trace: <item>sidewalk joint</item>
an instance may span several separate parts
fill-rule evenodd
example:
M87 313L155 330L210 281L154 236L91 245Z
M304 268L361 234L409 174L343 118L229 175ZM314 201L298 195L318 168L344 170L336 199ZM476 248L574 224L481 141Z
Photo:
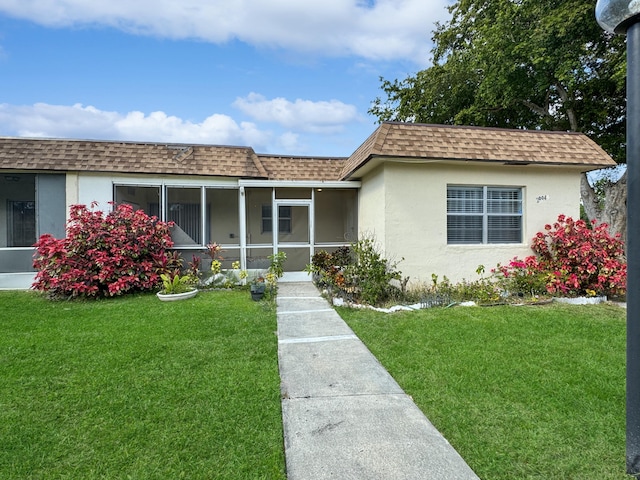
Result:
M311 313L324 312L333 312L334 310L330 308L326 308L328 309L316 309L310 310L290 311L278 311L276 315L293 314Z
M317 337L295 338L283 339L278 341L279 344L286 344L307 343L324 342L328 341L351 340L356 340L358 339L357 335L349 334L347 335L341 335L325 336Z

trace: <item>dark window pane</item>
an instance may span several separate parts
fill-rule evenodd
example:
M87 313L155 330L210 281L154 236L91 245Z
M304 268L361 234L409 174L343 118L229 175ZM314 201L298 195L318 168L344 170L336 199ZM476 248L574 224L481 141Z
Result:
M267 233L272 232L272 209L271 205L262 205L262 233Z
M522 217L518 216L492 216L488 218L488 243L521 243L522 239Z
M447 219L447 242L450 244L465 244L482 243L482 216L465 216L449 215Z
M23 247L32 246L36 241L36 213L34 201L16 201L8 200L8 230L9 236L8 247Z

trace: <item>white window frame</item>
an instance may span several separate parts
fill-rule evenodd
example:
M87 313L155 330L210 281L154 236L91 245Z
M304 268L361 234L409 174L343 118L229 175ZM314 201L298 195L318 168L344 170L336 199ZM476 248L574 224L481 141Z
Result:
M447 245L456 245L513 244L521 244L524 234L524 188L515 186L447 185ZM462 241L451 238L449 219L453 217L468 217L481 218L482 224L482 237L481 241ZM490 219L499 217L508 218L515 218L519 219L519 239L512 241L490 241ZM454 210L451 208L450 201L460 200L463 204L466 199L462 198L458 199L450 197L451 191L469 192L474 191L482 193L482 199L469 199L472 201L481 201L481 210L471 211L465 212L464 209ZM489 191L505 191L518 192L518 198L512 198L503 201L516 206L516 211L508 211L504 212L496 211L492 211L489 206L490 202L500 202L500 199L489 199Z
M290 234L292 229L292 212L290 204L282 206L278 205L278 231L282 233ZM272 233L274 220L273 217L273 207L269 204L263 204L261 210L261 229L262 233Z

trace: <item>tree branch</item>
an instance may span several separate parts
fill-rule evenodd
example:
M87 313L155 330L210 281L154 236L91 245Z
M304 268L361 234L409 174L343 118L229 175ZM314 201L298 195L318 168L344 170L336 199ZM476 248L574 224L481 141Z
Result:
M567 105L569 103L569 95L566 89L558 82L556 82L555 87L565 107L567 114L571 131L576 132L578 131L578 124L576 114L573 108Z
M521 103L531 110L533 112L542 117L546 117L549 116L548 108L542 107L534 103L527 100L521 100Z

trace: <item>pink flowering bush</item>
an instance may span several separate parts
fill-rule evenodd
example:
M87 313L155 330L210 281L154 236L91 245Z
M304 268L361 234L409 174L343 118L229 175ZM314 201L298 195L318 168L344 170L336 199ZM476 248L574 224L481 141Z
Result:
M161 222L140 210L134 211L130 205L119 205L106 215L92 204L92 210L83 205L71 205L66 238L56 239L48 234L42 235L35 244L34 267L38 272L32 288L49 293L54 298L77 297L109 297L137 291L152 290L161 284L161 273L175 274L181 262L178 256L167 250L173 246L170 234L170 223Z
M512 288L527 293L541 293L543 289L552 294L569 295L585 295L592 296L598 294L614 296L623 295L626 291L627 266L624 257L624 248L619 236L611 236L608 232L606 224L593 224L591 228L583 221L560 215L554 225L545 225L545 232L538 232L532 241L532 249L537 254L524 259L514 258L507 266L498 266L497 273L512 284Z

